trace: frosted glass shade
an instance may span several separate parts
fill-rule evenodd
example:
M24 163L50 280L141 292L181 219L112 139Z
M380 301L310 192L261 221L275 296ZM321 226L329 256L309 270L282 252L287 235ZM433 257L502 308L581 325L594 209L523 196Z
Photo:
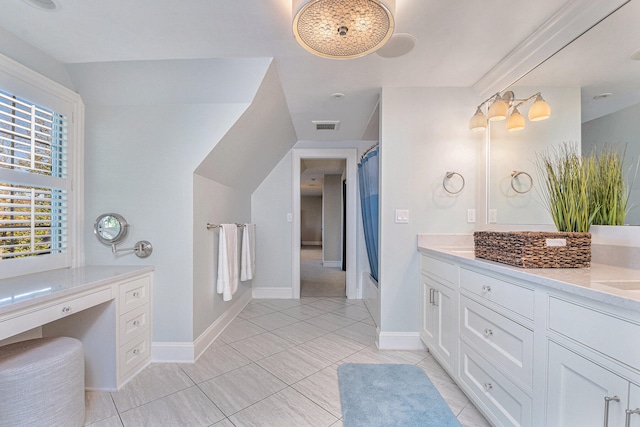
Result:
M504 101L498 97L491 105L488 112L488 119L491 121L498 121L503 120L507 118L509 108L508 104Z
M469 126L470 130L474 132L478 132L486 130L487 126L487 118L478 107L475 114L472 117L470 121Z
M525 119L520 113L516 107L512 113L507 120L506 129L510 132L523 130L525 127Z
M544 120L549 118L551 113L551 109L548 103L539 95L538 95L535 100L528 113L529 120L533 121L537 121Z

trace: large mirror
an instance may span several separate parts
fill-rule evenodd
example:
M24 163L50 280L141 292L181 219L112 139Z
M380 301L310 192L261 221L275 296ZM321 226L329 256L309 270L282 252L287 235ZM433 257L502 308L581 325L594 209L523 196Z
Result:
M535 160L537 152L568 142L577 144L584 154L606 143L626 147L626 169L633 172L640 156L640 24L640 2L633 1L626 4L553 56L541 64L510 88L519 99L540 91L552 109L551 119L540 122L527 122L524 131L507 132L503 122L492 123L490 132L489 193L490 222L505 224L552 224L551 218L541 203ZM625 223L640 226L640 178L631 189L629 205L637 206L629 211ZM513 171L523 171L532 175L534 187L530 192L516 193L511 186ZM630 172L629 180L633 180L634 173Z

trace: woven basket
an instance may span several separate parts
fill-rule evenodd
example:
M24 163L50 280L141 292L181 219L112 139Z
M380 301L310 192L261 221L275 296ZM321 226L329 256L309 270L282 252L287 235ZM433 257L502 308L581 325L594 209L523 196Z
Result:
M591 256L591 233L563 232L507 232L479 231L474 233L475 255L477 257L525 268L581 268L590 266Z

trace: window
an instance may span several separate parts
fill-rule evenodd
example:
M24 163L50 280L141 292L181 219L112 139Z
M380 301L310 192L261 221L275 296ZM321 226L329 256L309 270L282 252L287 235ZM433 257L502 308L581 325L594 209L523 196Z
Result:
M11 94L0 90L0 165L5 171L6 182L0 181L0 260L64 252L67 248L67 176L66 147L67 121L64 116ZM19 184L30 181L30 185Z
M0 278L8 277L66 267L82 265L81 223L82 187L81 183L82 133L83 105L77 94L0 54Z

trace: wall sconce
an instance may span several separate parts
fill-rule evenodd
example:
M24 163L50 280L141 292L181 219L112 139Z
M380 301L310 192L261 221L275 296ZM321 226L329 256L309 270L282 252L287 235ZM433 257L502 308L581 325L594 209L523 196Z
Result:
M530 100L535 100L528 113L528 117L530 121L537 121L544 120L550 117L551 109L549 105L542 97L541 93L539 92L525 99L515 99L515 95L512 91L508 91L503 94L497 93L481 103L472 117L469 124L470 130L476 132L486 130L488 121L498 121L507 119L506 127L509 132L518 131L525 128L525 119L517 109ZM483 106L489 104L486 116L483 112Z
M354 58L366 55L375 51L387 42L393 33L394 25L393 12L395 8L395 0L293 0L293 33L300 45L310 52L322 57L333 58Z

